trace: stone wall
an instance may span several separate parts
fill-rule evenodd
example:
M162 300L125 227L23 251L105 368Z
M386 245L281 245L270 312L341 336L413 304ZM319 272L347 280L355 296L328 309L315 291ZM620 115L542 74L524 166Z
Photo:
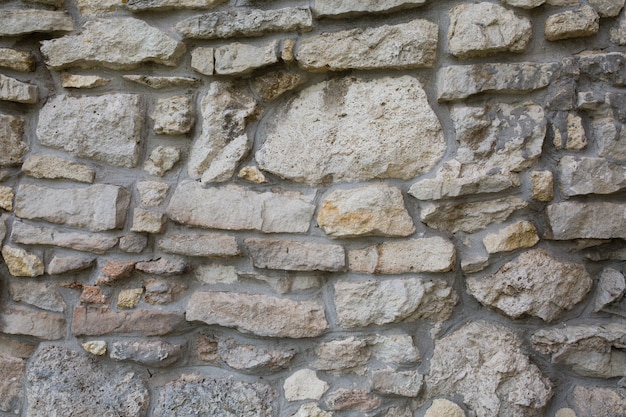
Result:
M626 310L624 266L626 259L626 16L623 0L379 0L4 0L0 2L0 221L0 416L349 416L626 417Z

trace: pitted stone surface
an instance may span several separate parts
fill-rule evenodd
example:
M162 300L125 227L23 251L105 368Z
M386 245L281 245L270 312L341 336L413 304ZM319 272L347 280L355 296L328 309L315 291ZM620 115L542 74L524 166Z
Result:
M595 10L589 6L584 6L577 9L566 11L552 15L546 20L545 27L545 38L550 41L581 37L591 36L597 33L599 29L599 17Z
M90 166L54 156L46 155L30 155L24 162L22 166L22 171L27 174L35 178L56 179L67 179L79 182L88 183L93 183L96 175L95 169Z
M44 271L44 267L42 258L36 254L28 252L21 248L6 245L2 247L1 255L11 275L19 277L34 277L43 275Z
M4 151L0 155L0 167L20 164L24 155L29 149L24 136L24 119L4 114L0 114L0 145Z

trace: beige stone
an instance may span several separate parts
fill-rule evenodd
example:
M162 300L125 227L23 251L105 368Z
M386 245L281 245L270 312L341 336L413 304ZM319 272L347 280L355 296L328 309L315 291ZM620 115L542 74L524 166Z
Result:
M112 311L105 307L87 306L76 306L73 311L71 328L73 336L99 336L112 333L121 334L131 334L140 333L144 336L158 336L181 331L187 328L183 312L140 309L129 311Z
M124 4L116 0L76 0L80 13L87 16L96 16L105 14L109 14L121 8Z
M129 0L125 2L127 8L133 11L167 10L174 9L212 9L227 1L228 0Z
M556 411L555 417L577 417L577 415L575 411L573 409L569 408L562 408Z
M73 21L70 15L66 12L31 9L10 9L4 8L0 18L0 36L15 36L36 33L65 32L74 31L74 26Z
M46 271L49 275L59 275L67 273L72 273L84 270L93 266L95 262L95 258L75 255L64 256L54 255L47 266Z
M0 313L0 332L11 335L19 335L32 336L40 339L51 340L57 340L65 338L66 334L66 321L63 315L48 313L43 312L16 306L17 307L4 307Z
M37 255L20 248L4 245L1 250L2 256L10 274L17 277L34 277L43 275L44 271L44 267L42 259Z
M67 231L52 227L40 227L21 221L14 221L11 236L11 240L16 243L28 245L41 245L54 246L81 251L103 254L116 245L118 241L117 237L108 235L84 232L72 231Z
M543 4L544 4L545 0L501 0L501 2L507 4L511 6L518 7L526 9L531 9L539 6ZM435 417L433 416L428 416L431 417ZM577 1L579 0L574 0ZM457 416L452 416L455 417Z
M462 408L461 408L455 403L449 400L445 399L435 399L425 413L424 417L465 417L466 415Z
M169 184L155 181L139 181L136 185L137 190L139 193L140 201L140 205L144 207L157 207L164 201L170 188Z
M96 175L95 169L93 167L51 155L30 155L24 162L22 166L22 171L26 174L35 178L52 179L66 179L86 183L93 183Z
M154 130L156 134L177 135L181 135L189 132L193 126L195 118L191 97L186 96L175 96L171 97L163 98L158 99L155 108L150 116L154 122Z
M143 166L144 170L151 174L162 178L167 172L171 170L180 159L181 155L181 151L178 147L163 146L159 146L150 153L149 158L145 161Z
M13 211L13 206L14 192L12 187L4 186L0 186L0 209L8 211Z
M556 125L553 125L554 137L553 142L556 148L556 149L577 150L581 150L587 147L588 142L582 122L582 118L576 114L572 113L568 113L566 121L566 131L562 132Z
M0 352L0 372L2 376L0 383L0 411L7 412L12 412L16 414L20 413L20 408L23 398L22 390L25 373L25 361L21 358L2 352Z
M80 75L63 72L61 75L61 79L62 87L67 88L74 88L78 89L83 88L87 89L90 88L94 88L102 86L107 85L111 80L107 78L95 75Z
M213 75L214 71L214 48L204 47L196 47L191 52L191 67L197 72L201 74L208 75Z
M413 364L420 361L421 355L417 347L414 345L413 340L408 334L402 333L397 334L378 334L374 337L368 340L368 344L371 348L372 356L384 363L396 365L398 364L403 365Z
M223 257L229 257L238 256L240 252L237 242L234 236L218 233L209 232L200 234L199 233L179 234L168 234L157 241L157 247L161 250L168 253L190 256Z
M247 166L241 168L238 174L238 178L244 179L253 183L260 184L267 183L267 179L263 173L255 166Z
M84 350L94 355L101 356L105 355L107 350L107 342L102 340L97 341L88 341L80 344Z
M136 288L132 289L127 289L121 290L118 295L117 304L118 309L132 309L136 307L140 300L143 293L143 288Z
M35 58L30 52L12 49L10 48L0 48L0 67L11 69L16 71L27 72L34 71L36 64Z
M295 414L290 417L333 417L333 413L322 410L314 403L308 403L302 405Z
M345 268L345 253L343 247L338 245L309 242L304 242L281 239L257 238L249 238L244 240L253 264L256 268L263 268L293 271L339 271Z
M200 84L200 80L194 77L174 76L159 76L137 75L123 75L122 78L140 84L147 86L154 89L163 89L175 87L192 87Z
M352 370L358 373L361 367L366 366L371 355L370 348L365 340L353 337L341 339L321 343L316 349L317 360L313 364L316 369L325 371Z
M277 70L255 77L251 81L251 87L264 101L269 102L274 101L285 93L293 90L306 82L307 78L304 74L282 70Z
M238 281L238 276L236 268L231 265L209 264L205 265L201 265L197 266L194 272L194 275L198 281L207 284L232 284Z
M612 389L612 388L588 386L576 386L568 396L569 403L579 411L578 415L581 417L597 415L604 417L620 416L626 414L626 391L622 388Z
M551 230L547 237L557 240L564 240L586 238L606 239L613 238L619 238L626 239L626 204L607 202L586 202L567 201L549 205L546 209L547 220Z
M308 369L303 369L294 373L286 379L283 386L285 398L288 401L295 401L311 399L314 400L319 400L322 396L329 388L328 383L319 379L315 371Z
M581 37L586 37L591 36L597 33L599 29L599 17L595 10L589 6L583 6L577 9L566 11L554 14L548 17L545 23L545 38L550 41Z
M511 251L522 248L529 248L535 245L540 240L535 227L530 221L520 221L501 229L497 232L486 235L483 239L483 243L486 249L489 254Z
M585 157L579 158L567 155L562 157L559 163L559 174L561 191L564 195L569 196L589 194L610 194L626 188L626 167L622 165L611 163L602 158L595 158Z
M417 7L425 4L427 0L344 0L340 1L332 0L316 0L313 10L315 15L318 17L343 18L351 16L374 13L389 13L401 10Z
M215 49L214 55L215 59L215 72L218 74L228 75L249 73L258 68L264 67L278 62L278 48L279 44L277 40L273 40L260 46L238 43L232 43Z
M26 139L24 136L24 119L4 114L0 114L0 145L3 151L0 155L0 167L15 165L21 164L23 156L29 149Z
M131 227L131 231L136 232L157 233L155 234L163 233L166 228L167 220L165 214L161 212L143 209L144 208L135 208L133 212L133 222Z
M33 280L19 280L15 281L9 281L7 287L11 298L15 301L31 305L44 310L63 313L66 306L55 285L51 285Z
M624 6L625 2L624 0L589 0L589 4L596 10L600 17L614 17L619 15L621 10Z
M0 74L0 100L9 101L20 103L32 104L37 102L38 98L38 86L22 82L14 78Z
M328 394L326 398L326 402L329 408L334 411L358 411L363 413L372 411L382 405L382 400L367 390L348 389L340 388Z
M531 182L532 190L531 188L532 198L541 201L549 201L553 200L554 196L554 186L553 173L547 170L545 171L531 171Z

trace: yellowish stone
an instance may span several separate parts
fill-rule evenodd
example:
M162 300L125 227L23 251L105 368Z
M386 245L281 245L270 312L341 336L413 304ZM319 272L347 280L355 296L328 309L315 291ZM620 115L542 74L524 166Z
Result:
M121 309L131 309L135 307L138 303L143 293L143 288L137 288L135 289L128 289L120 291L118 296L117 307Z

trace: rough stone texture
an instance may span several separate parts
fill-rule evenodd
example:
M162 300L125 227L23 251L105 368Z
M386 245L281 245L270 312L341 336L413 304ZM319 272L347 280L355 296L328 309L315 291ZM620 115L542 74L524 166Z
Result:
M241 178L256 184L262 184L268 182L266 177L257 167L253 166L242 167L238 174L238 178Z
M586 157L580 158L568 155L563 157L559 163L561 192L567 196L587 194L609 194L626 188L626 167L608 162L602 158L590 158Z
M13 188L4 186L0 186L0 208L7 211L13 211L13 205L14 193Z
M378 393L386 395L396 395L406 397L417 397L422 387L423 376L416 370L402 371L396 371L390 368L373 371L371 376L372 384L372 390Z
M169 147L159 146L151 152L149 157L145 162L143 166L144 170L153 175L160 177L164 176L166 172L170 171L180 159L181 155L180 149L175 147Z
M197 72L201 74L208 75L213 75L214 71L214 48L203 47L199 47L191 50L191 67Z
M426 0L386 0L382 1L378 0L316 0L313 10L314 14L318 17L342 18L365 14L376 13L390 13L396 11L417 7L426 3Z
M35 178L52 179L66 179L86 183L93 183L95 178L96 172L93 167L58 157L49 155L30 155L24 162L22 166L22 171L26 174Z
M144 207L157 207L164 201L170 188L169 184L155 181L141 181L136 184L136 187L140 197L140 205Z
M366 390L339 389L327 395L326 402L329 408L334 411L354 411L367 412L372 411L382 405L382 401L377 397Z
M173 96L175 97L162 98L158 100L156 106L151 115L151 118L154 122L154 130L156 134L177 135L181 135L189 132L193 126L194 122L194 116L191 98L187 96Z
M143 293L143 288L136 288L134 289L127 289L121 290L118 295L117 304L117 309L132 309L136 307L140 300Z
M18 415L21 409L22 397L22 383L25 372L25 361L21 358L0 352L0 371L2 374L2 378L0 378L0 411L11 412Z
M207 292L197 291L192 295L187 304L186 317L187 321L202 321L208 324L216 324L227 327L233 327L243 332L264 336L297 338L318 336L324 333L328 327L323 306L315 301L297 301L269 296L222 292Z
M61 148L77 157L92 159L110 164L114 166L131 168L137 165L139 147L142 137L141 130L144 119L140 97L132 94L107 94L102 96L71 97L62 95L49 100L40 111L37 135L41 144L55 148Z
M618 238L626 238L626 205L618 203L604 202L595 202L583 203L572 201L550 204L546 209L547 220L552 232L549 237L556 240L563 240L583 238L595 238L599 239Z
M488 417L506 416L513 417L528 417L541 415L552 395L551 383L521 350L522 341L510 330L498 324L483 322L470 322L461 328L436 342L430 365L430 372L424 380L427 397L462 395L468 408L477 415Z
M56 340L65 338L66 334L66 321L64 316L55 314L40 312L22 307L4 307L0 312L0 332L12 335L25 335L47 340Z
M626 353L623 349L626 338L626 328L623 323L602 323L577 325L568 323L567 327L541 329L535 332L532 337L533 347L543 353L552 355L552 363L562 363L570 367L575 372L584 376L607 378L612 378L620 376L626 376Z
M84 270L94 265L95 259L90 257L76 256L61 256L55 255L50 261L47 266L46 271L49 275L57 275L76 272Z
M160 10L164 10L184 8L199 9L212 9L227 1L225 0L128 0L125 4L127 8L133 11Z
M543 4L547 0L501 0L501 2L507 4L511 6L518 7L526 9L531 9L539 6ZM566 0L564 1L568 1L570 0ZM578 2L578 0L574 1Z
M449 241L440 237L426 238L385 242L378 245L358 250L349 251L349 270L374 274L395 274L429 272L447 272L454 268L456 253L454 245Z
M254 266L258 268L278 269L292 271L339 271L344 269L345 265L345 253L343 247L337 245L274 239L249 238L244 241L246 245Z
M571 113L567 113L567 116L563 122L562 115L558 114L552 119L552 126L554 137L553 141L555 148L559 150L563 149L570 150L581 150L587 147L588 143L581 116Z
M550 41L581 37L591 36L597 33L599 29L599 17L595 10L589 6L584 6L577 9L554 14L547 18L545 25L545 38Z
M201 81L198 79L193 77L171 76L159 76L137 75L123 75L122 78L140 84L147 86L154 89L165 89L175 87L190 87L198 85Z
M11 241L16 243L30 245L45 245L54 246L76 250L103 254L116 245L119 240L115 237L84 232L64 231L49 227L37 227L21 221L14 221L11 236Z
M249 73L258 68L264 67L278 62L278 41L274 40L260 46L237 43L232 43L215 49L214 55L215 65L214 69L217 74L227 75L232 74L242 74Z
M149 274L170 276L173 275L178 275L184 273L187 269L188 265L184 259L174 258L159 258L159 259L141 262L137 262L135 265L136 270Z
M618 45L622 46L626 45L626 14L622 13L622 14L617 23L610 31L610 38L612 42Z
M624 6L625 2L624 0L589 0L589 4L596 10L600 17L613 17L618 16L620 12Z
M420 352L414 344L412 338L407 334L391 334L389 335L376 335L370 342L372 355L383 363L398 365L399 364L403 365L417 363L420 359Z
M163 213L139 208L135 208L133 212L133 217L131 231L136 232L156 233L158 234L164 232L166 227L166 218Z
M158 240L157 245L160 250L174 254L190 256L221 257L231 257L239 255L240 251L236 240L233 236L217 233L204 233L200 234L170 234Z
M483 304L494 308L510 317L515 318L525 315L537 316L548 322L555 320L563 311L568 310L584 299L585 295L591 290L593 282L583 265L562 262L550 256L542 248L525 252L520 255L513 261L506 264L493 275L480 279L473 277L467 279L468 291Z
M54 286L29 280L22 280L18 281L9 281L7 286L9 293L14 301L21 302L46 310L61 313L65 311L65 303Z
M41 50L48 66L57 70L70 67L79 67L84 68L101 67L115 69L132 69L145 62L151 62L174 67L185 50L185 46L158 29L141 20L126 17L124 18L100 19L88 21L82 28L79 34L66 36L58 39L42 41Z
M170 201L167 211L168 216L174 221L192 226L233 230L257 230L268 233L305 233L309 228L311 219L315 208L306 197L296 193L255 192L248 189L235 186L206 189L196 182L186 182L179 185Z
M5 245L2 248L1 253L10 274L17 277L36 277L44 274L44 266L41 257L33 253L28 252L24 249Z
M275 406L277 394L269 385L258 383L252 383L237 381L231 377L227 379L219 379L197 375L183 374L180 378L168 383L157 391L159 392L154 410L154 417L183 417L193 415L262 417L272 417L276 415Z
M73 336L97 336L109 334L122 334L139 332L146 336L153 336L164 335L176 331L183 331L186 327L183 313L172 311L163 311L139 309L128 312L118 312L112 311L107 308L76 306L74 309L71 326Z
M626 291L626 279L622 273L612 268L605 268L600 275L597 286L594 308L594 311L597 312L601 310L606 306L622 298Z
M83 285L82 290L80 297L80 304L108 305L109 303L110 295L108 291L106 292L97 286Z
M315 352L318 359L313 363L316 369L327 371L340 370L348 370L365 366L370 358L370 350L366 341L361 339L357 339L353 337L321 343L317 348Z
M284 388L285 398L289 401L308 400L306 399L319 400L322 396L329 388L328 383L317 378L316 372L309 369L303 369L294 373L286 379L283 388Z
M105 355L107 350L107 346L108 346L106 341L89 341L81 344L84 350L94 355L101 356Z
M554 184L553 175L551 171L532 171L531 174L532 198L541 201L549 201L553 200L554 196Z
M34 71L36 65L34 57L30 52L7 48L0 48L0 67L11 69L16 71L27 72Z
M140 340L136 341L122 341L111 343L109 356L113 359L121 361L132 361L146 366L155 367L165 367L177 361L182 356L181 346L172 344L161 340Z
M147 235L137 234L131 234L129 235L120 237L119 242L119 247L122 251L130 253L140 253L146 248L148 241Z
M127 417L144 415L149 405L149 393L145 381L136 373L129 369L104 367L102 363L91 358L84 353L71 350L60 346L51 345L39 348L33 358L27 374L28 384L26 417L39 417L55 415L82 415L93 414L105 416L113 415L121 417Z
M526 49L530 41L532 31L531 22L526 18L517 16L511 11L497 4L483 2L474 4L463 4L456 6L449 11L450 25L448 29L448 47L451 54L460 58L468 58L478 56L488 56L494 53L506 51L520 53Z
M134 270L135 262L131 260L131 261L112 259L108 259L101 267L101 271L104 275L104 283L110 283L126 278L130 277Z
M405 207L403 198L400 189L381 184L361 188L345 190L336 190L325 197L317 217L317 223L323 228L325 233L332 237L352 237L368 235L381 236L407 236L415 232L415 226Z
M626 414L626 390L622 389L614 389L599 387L592 387L576 386L569 396L572 404L579 412L578 416L610 417L619 416Z
M433 66L436 59L436 53L438 37L437 25L425 20L414 20L407 23L392 26L386 25L376 28L360 29L353 29L337 32L325 33L303 39L297 48L295 57L300 68L312 71L339 71L349 69L369 70L376 69L398 69L429 68Z
M424 417L465 417L466 415L464 411L455 403L446 399L435 399L430 407L426 411Z
M255 156L260 168L290 180L312 184L327 183L333 181L357 181L378 178L400 178L407 179L432 168L444 154L445 142L439 121L429 105L425 94L418 80L409 76L395 78L387 77L368 81L356 78L343 78L322 82L305 89L277 111L267 128L267 139ZM360 99L366 95L372 99L366 103ZM390 129L396 133L392 136L387 135Z
M168 304L179 298L180 294L184 292L187 288L186 284L156 279L149 279L144 282L145 291L144 300L147 303L155 305L161 305Z
M555 417L577 417L576 413L573 409L569 408L562 408L556 411Z
M307 31L312 29L312 16L309 8L289 8L270 10L236 8L229 11L211 13L186 19L176 25L175 29L186 38L212 39L219 38L260 36L267 33L276 32L286 32L299 30Z
M316 403L308 403L302 405L295 414L290 417L331 417L334 415L330 412L324 411L319 408Z
M36 103L38 98L38 86L25 83L13 78L0 74L0 100L9 101L20 103L30 103L28 104Z
M4 114L0 114L0 145L4 151L0 155L0 167L20 164L24 155L29 149L24 136L24 119Z
M540 239L537 233L535 226L530 221L520 221L501 229L497 232L486 235L483 239L483 243L488 253L492 254L500 252L510 251L522 248L529 248L538 243Z
M277 71L273 71L255 78L251 83L251 87L256 94L260 96L264 101L269 102L273 101L285 93L294 89L305 83L307 79L305 75L298 73L287 71L279 70Z
M334 286L335 292L334 299L338 323L342 328L350 328L363 327L374 324L379 325L391 323L410 322L422 319L428 319L440 321L446 320L451 314L458 297L452 288L443 281L437 280L429 281L413 278L411 279L398 279L379 281L365 281L359 282L339 281Z
M61 81L62 87L67 88L94 88L106 85L110 82L110 79L98 76L90 75L92 76L72 74L65 72L61 74Z
M268 371L275 371L289 367L292 360L298 352L294 349L256 345L238 343L232 339L219 343L218 352L220 358L232 368L239 370L245 370L251 372Z
M10 9L4 8L0 17L0 36L17 36L34 33L67 32L74 30L74 26L73 21L70 15L64 12L32 9L28 10L14 9Z

